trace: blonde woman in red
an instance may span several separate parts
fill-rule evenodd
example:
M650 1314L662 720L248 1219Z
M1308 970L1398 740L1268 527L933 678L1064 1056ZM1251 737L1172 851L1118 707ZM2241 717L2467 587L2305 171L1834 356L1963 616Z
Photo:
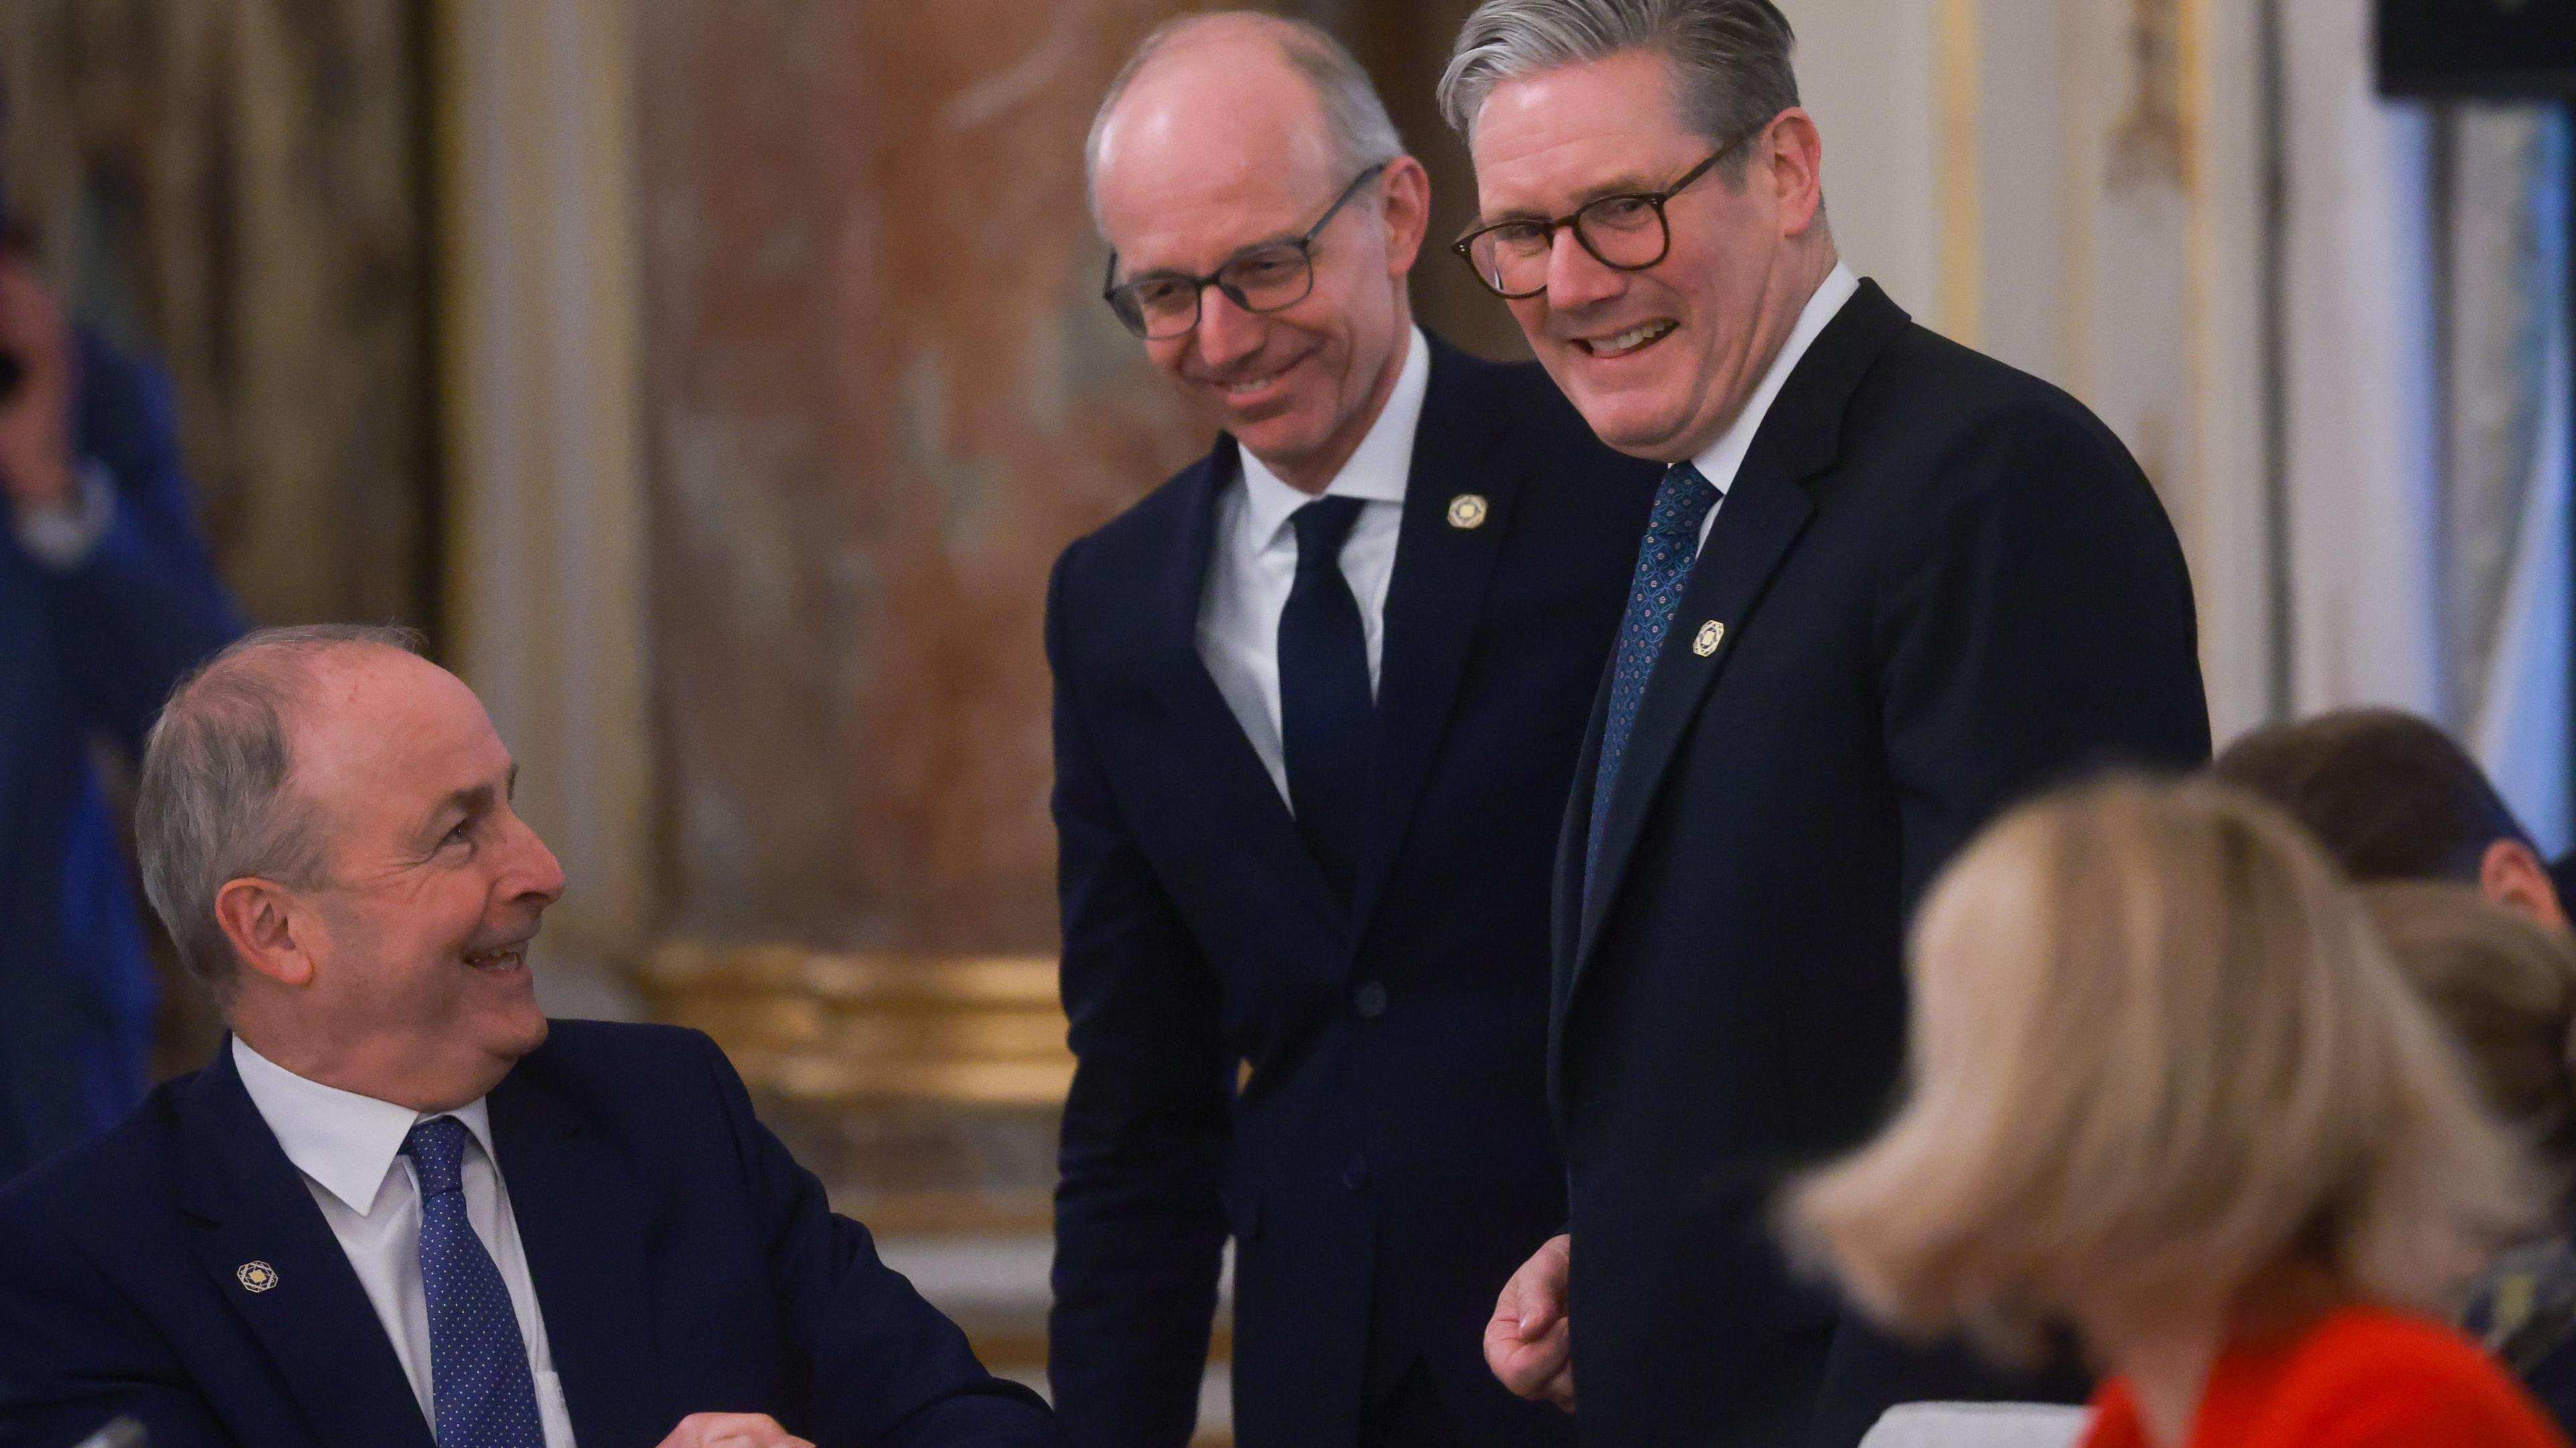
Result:
M2512 1379L2444 1321L2462 1285L2535 1218L2538 1189L2509 1134L2485 1115L2456 1052L2400 976L2358 898L2296 827L2268 806L2218 784L2111 781L2059 795L2011 813L1962 855L1931 894L1915 929L1910 1098L1881 1137L1797 1187L1786 1205L1792 1233L1878 1318L1927 1337L1964 1327L2006 1354L2068 1328L2104 1374L2086 1448L2544 1448L2565 1441Z

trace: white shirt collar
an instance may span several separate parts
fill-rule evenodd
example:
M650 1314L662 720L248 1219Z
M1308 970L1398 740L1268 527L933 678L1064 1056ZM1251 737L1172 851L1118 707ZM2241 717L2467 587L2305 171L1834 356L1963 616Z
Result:
M1347 463L1325 489L1325 494L1401 504L1405 498L1415 438L1427 390L1430 362L1428 342L1418 326L1408 330L1407 353L1395 385L1379 415ZM1249 503L1245 522L1256 551L1275 543L1292 514L1315 498L1283 480L1247 449L1241 452L1243 476Z
M1730 490L1753 440L1783 384L1820 333L1857 291L1860 282L1847 266L1839 262L1804 305L1795 326L1735 419L1708 448L1691 461L1722 497Z
M368 1214L413 1125L434 1115L453 1116L467 1127L489 1160L495 1161L485 1097L448 1112L427 1113L313 1082L267 1060L237 1036L232 1039L233 1058L244 1087L289 1159L301 1172L362 1218Z

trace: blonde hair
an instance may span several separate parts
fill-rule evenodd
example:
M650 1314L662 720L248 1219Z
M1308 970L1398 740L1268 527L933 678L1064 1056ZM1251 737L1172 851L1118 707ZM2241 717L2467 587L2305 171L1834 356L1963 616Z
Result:
M1937 883L1914 930L1910 1099L1877 1140L1792 1189L1786 1223L1802 1254L1831 1266L1863 1308L1898 1331L1929 1336L1965 1327L2002 1355L2025 1355L2052 1323L2117 1335L2193 1314L2250 1306L2248 1286L2300 1266L2342 1295L2435 1310L2535 1217L2536 1191L2511 1138L2483 1114L2451 1045L2399 975L2354 892L2299 829L2272 807L2222 784L2113 778L2021 807L1972 844Z
M2490 1110L2518 1134L2563 1181L2576 1156L2576 1039L2576 938L2490 902L2474 886L2410 881L2365 886L2361 894L2403 973L2463 1051Z

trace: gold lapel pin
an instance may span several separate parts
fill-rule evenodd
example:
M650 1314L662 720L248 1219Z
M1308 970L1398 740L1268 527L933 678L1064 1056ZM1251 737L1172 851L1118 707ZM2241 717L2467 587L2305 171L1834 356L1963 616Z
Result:
M1483 496L1473 493L1462 493L1453 498L1448 505L1446 516L1449 525L1459 530L1474 530L1485 522L1489 513L1489 504Z
M255 1294L267 1292L279 1284L278 1272L268 1263L258 1259L243 1264L236 1269L236 1277L244 1289Z
M1701 626L1693 644L1694 653L1701 658L1709 657L1718 649L1725 635L1725 626L1722 622L1711 620Z

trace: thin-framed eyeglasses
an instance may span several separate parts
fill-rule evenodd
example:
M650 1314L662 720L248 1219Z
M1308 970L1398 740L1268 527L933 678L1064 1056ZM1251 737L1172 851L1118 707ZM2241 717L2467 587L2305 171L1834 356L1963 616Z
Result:
M1277 312L1302 301L1313 288L1313 253L1319 236L1365 185L1386 171L1392 161L1382 161L1361 171L1317 221L1298 237L1259 242L1233 254L1214 272L1199 277L1175 271L1153 271L1117 284L1118 255L1111 253L1102 296L1130 332L1148 340L1164 340L1188 334L1198 324L1204 290L1212 284L1240 309L1255 313Z
M1570 228L1585 251L1606 266L1619 271L1643 271L1661 263L1669 255L1671 240L1666 205L1768 125L1727 143L1661 191L1600 195L1566 216L1550 219L1532 217L1509 219L1471 230L1451 245L1489 291L1507 300L1526 299L1546 291L1556 232Z

